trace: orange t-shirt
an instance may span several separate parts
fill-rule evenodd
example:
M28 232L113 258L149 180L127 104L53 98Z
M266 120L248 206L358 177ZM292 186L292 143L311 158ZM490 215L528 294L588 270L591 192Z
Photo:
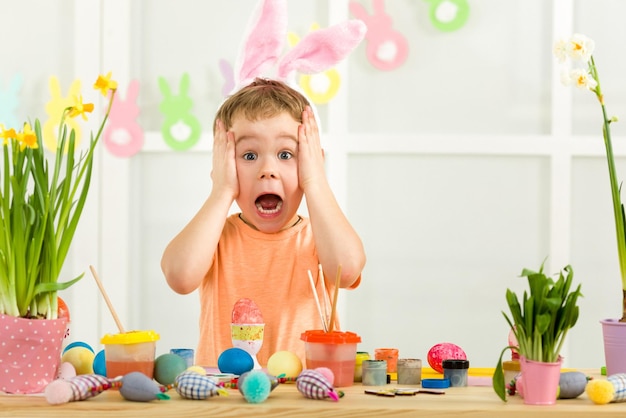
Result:
M227 218L212 264L199 289L201 308L199 323L200 327L200 338L196 354L196 364L215 367L220 353L233 346L230 327L233 307L240 298L248 298L254 301L261 311L265 325L263 344L257 356L260 365L265 367L270 356L278 351L286 350L297 354L305 365L304 343L299 336L306 330L323 329L308 276L308 269L312 273L320 301L322 297L318 273L319 261L309 220L305 218L295 226L274 234L263 233L248 226L235 214ZM334 288L331 278L326 278L326 290L329 296L333 294ZM351 287L356 288L360 283L360 276Z

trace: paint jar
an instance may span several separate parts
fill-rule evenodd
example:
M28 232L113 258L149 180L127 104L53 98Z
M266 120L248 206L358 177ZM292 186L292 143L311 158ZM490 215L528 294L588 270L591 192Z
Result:
M468 371L469 365L469 361L460 359L447 359L442 361L442 366L444 374L444 378L450 380L450 387L458 387L467 386Z
M396 373L397 371L398 349L392 348L376 348L375 351L375 360L385 360L387 363L387 373Z
M357 343L361 342L361 337L354 333L337 331L327 332L320 330L309 330L301 334L301 338L305 343L305 357L307 369L314 369L320 367L325 367L330 369L334 375L334 387L344 387L353 385L356 356L356 349Z
M505 384L507 385L511 383L517 376L521 371L520 362L516 360L512 360L510 361L503 361L502 366L504 374Z
M172 348L169 353L177 355L181 357L185 360L187 367L190 367L194 365L194 350L189 348Z
M416 385L421 383L421 375L422 363L421 359L398 359L397 368L397 383L404 385Z
M106 372L108 378L114 378L118 376L123 376L131 372L136 371L141 372L151 379L153 376L156 345L156 341L160 338L159 334L153 331L129 331L129 332L114 334L106 334L100 341L104 345L105 355Z
M370 360L370 356L368 352L357 352L356 355L355 363L354 378L354 382L361 382L362 380L362 362L365 360Z
M367 386L382 386L387 384L387 364L386 360L364 360L362 363L362 385Z

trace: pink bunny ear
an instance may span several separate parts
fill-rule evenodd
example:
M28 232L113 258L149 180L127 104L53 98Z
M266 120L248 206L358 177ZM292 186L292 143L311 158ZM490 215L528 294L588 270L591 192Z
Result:
M256 76L261 76L266 69L276 63L285 43L287 32L287 0L261 0L255 12L252 17L249 32L244 38L244 42L239 56L235 66L235 85L240 87L253 80Z
M322 72L332 67L346 57L363 39L367 29L365 24L359 20L351 20L327 28L314 31L310 33L304 38L290 51L283 57L279 65L277 76L281 79L286 79L292 71L296 70L306 74L312 74Z

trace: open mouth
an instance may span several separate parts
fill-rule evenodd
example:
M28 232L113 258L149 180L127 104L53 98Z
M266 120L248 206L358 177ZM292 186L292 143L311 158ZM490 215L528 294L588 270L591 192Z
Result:
M260 214L273 214L277 213L281 210L283 203L282 199L280 196L273 194L265 194L258 197L255 202L256 207Z

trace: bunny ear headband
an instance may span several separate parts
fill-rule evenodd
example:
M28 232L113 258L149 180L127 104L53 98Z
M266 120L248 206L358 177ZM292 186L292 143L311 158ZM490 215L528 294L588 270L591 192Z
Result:
M360 20L351 20L337 24L327 28L314 31L305 36L298 44L281 58L280 56L287 38L287 0L260 0L250 22L248 32L244 37L244 41L234 68L234 92L253 81L257 77L262 77L273 65L277 64L276 79L285 82L294 88L295 82L290 79L296 71L307 74L312 74L322 72L334 66L348 55L364 38L367 26Z

